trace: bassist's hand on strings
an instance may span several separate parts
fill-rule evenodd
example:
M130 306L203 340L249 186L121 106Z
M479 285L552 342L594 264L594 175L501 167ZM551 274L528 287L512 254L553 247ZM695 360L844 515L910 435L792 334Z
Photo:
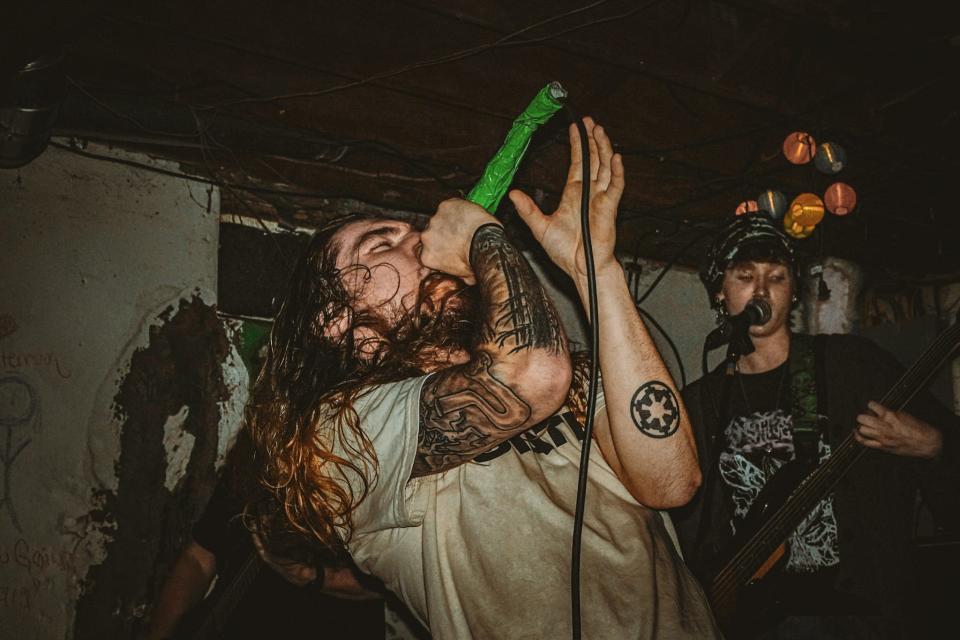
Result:
M892 411L872 400L868 405L869 411L857 416L858 426L854 435L857 441L866 447L902 456L932 459L938 457L942 449L942 434L938 429L910 414L903 411Z

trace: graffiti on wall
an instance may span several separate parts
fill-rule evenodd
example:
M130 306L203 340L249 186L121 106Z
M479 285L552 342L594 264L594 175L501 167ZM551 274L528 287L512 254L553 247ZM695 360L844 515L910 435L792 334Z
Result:
M53 351L18 351L0 347L0 370L9 371L13 370L38 369L53 371L62 379L70 378L72 374L69 370L61 361L59 354ZM0 341L16 333L20 328L13 315L6 313L0 313Z
M39 430L41 413L38 393L26 378L16 373L0 374L0 436L3 440L0 444L0 463L2 474L2 495L0 495L0 514L6 514L17 531L22 533L22 529L14 501L12 487L14 463L31 441L31 435Z
M14 318L11 314L4 313L0 313L0 340L9 336L16 332L18 328L18 326Z

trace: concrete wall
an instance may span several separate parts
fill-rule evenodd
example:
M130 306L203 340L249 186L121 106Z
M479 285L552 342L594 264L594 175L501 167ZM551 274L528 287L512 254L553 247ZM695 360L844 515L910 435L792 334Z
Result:
M137 619L155 586L154 567L168 562L185 529L184 519L193 515L212 482L214 466L237 422L246 382L214 310L219 193L206 185L51 149L25 168L0 172L0 225L3 241L0 265L0 447L3 481L0 502L0 638L128 638L132 628L116 619ZM90 145L88 151L178 172L176 165Z

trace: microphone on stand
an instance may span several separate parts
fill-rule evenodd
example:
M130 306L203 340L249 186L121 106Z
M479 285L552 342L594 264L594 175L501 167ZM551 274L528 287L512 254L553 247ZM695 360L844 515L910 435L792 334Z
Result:
M737 357L751 353L754 349L748 334L750 326L762 325L769 321L772 316L772 310L768 302L761 298L752 298L740 313L725 319L722 324L712 331L706 338L706 349L711 350L724 344L731 343L731 354Z

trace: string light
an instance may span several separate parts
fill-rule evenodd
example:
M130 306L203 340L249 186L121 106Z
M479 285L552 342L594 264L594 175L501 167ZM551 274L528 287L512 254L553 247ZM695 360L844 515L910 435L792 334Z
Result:
M805 238L810 236L818 223L823 219L825 211L824 203L817 195L810 193L802 193L794 199L784 217L783 222L785 231L790 235L799 239Z
M825 142L817 148L814 159L814 164L818 170L827 175L833 175L841 171L846 165L847 158L845 150L834 142Z
M787 160L793 164L805 164L810 162L816 153L816 143L813 137L807 132L796 131L789 134L785 139L783 143L783 153Z
M857 200L856 192L852 187L845 183L841 182L836 182L829 186L824 193L824 202L827 209L836 216L845 216L852 212L856 206Z
M786 196L779 191L769 189L761 193L757 198L757 202L760 210L766 211L774 220L778 220L782 218L786 210L787 204Z

